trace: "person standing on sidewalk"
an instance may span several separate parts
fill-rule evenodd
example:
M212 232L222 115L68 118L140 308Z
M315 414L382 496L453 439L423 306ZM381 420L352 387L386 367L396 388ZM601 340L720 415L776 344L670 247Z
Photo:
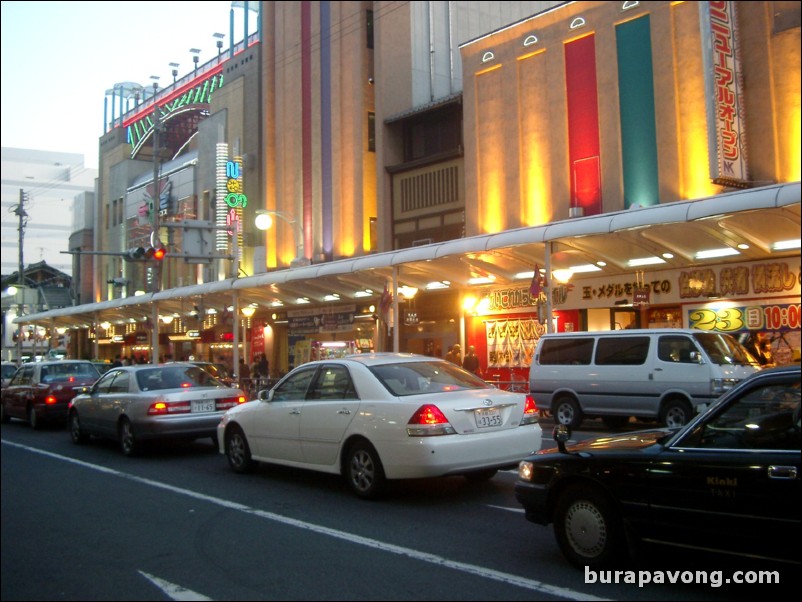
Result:
M446 355L445 359L459 366L462 366L461 346L458 344L454 344Z
M473 373L481 378L480 362L476 352L474 345L469 345L467 353L462 363L462 367L468 371Z

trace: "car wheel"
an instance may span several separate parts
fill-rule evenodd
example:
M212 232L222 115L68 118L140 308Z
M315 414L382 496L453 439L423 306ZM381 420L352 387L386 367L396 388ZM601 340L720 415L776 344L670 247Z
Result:
M620 429L626 426L629 421L629 417L625 416L603 416L602 419L603 424L608 428L613 430Z
M120 422L118 430L120 449L125 456L133 456L137 454L140 446L136 440L130 420L124 417Z
M567 426L573 430L578 428L581 424L583 420L583 414L577 402L573 398L565 396L558 399L554 402L552 412L556 424L561 424Z
M690 406L686 401L677 399L671 399L666 402L663 407L661 413L661 422L667 427L672 428L684 426L692 417L692 411Z
M5 404L0 404L0 422L5 423L9 423L10 421L10 417L7 413L5 408Z
M32 429L37 430L41 428L41 420L37 411L32 405L28 411L28 420L29 424Z
M465 474L464 477L470 481L480 482L481 481L487 481L493 478L497 474L498 470L496 469L486 469L482 470L474 471Z
M234 472L242 474L252 472L255 467L255 463L252 458L248 443L243 431L240 427L234 426L229 429L226 434L225 445L226 454L230 466Z
M366 499L375 499L381 496L384 491L386 482L383 467L374 447L365 441L358 441L348 448L347 458L345 468L345 476L349 486L357 496Z
M573 564L578 567L593 567L606 566L620 557L625 549L623 527L615 512L612 504L603 493L593 488L582 486L575 486L567 489L560 495L555 506L554 527L556 538L563 554Z
M71 411L69 419L69 430L72 441L76 444L82 444L87 442L89 438L88 434L84 433L81 429L79 417L77 411Z

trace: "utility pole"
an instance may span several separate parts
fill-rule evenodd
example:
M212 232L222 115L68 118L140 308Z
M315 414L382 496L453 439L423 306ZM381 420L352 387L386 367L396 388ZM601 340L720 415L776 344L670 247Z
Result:
M152 248L160 248L162 245L159 232L160 228L160 182L159 177L160 131L162 126L161 119L161 111L155 99L158 87L158 83L154 81L153 86L154 93L153 130L153 207L152 231L150 238L150 243ZM153 292L158 292L161 290L162 270L162 262L158 261L153 267Z
M24 204L27 200L27 196L23 189L19 190L19 202L14 209L14 213L19 217L19 224L18 229L19 233L18 240L19 247L18 252L18 281L20 288L17 294L21 295L22 301L18 303L18 317L22 315L23 311L25 295L24 291L26 287L24 275L23 250L24 230L26 224L25 220L28 216L24 209ZM17 330L17 364L19 365L22 360L22 324L19 322Z
M156 100L156 96L158 88L158 81L153 81L153 98L154 102L153 119L153 203L152 230L150 240L151 248L161 248L161 242L159 238L160 220L160 201L159 168L161 117L160 108ZM159 364L159 326L158 303L153 303L151 315L152 329L151 354L151 364ZM153 282L152 287L154 292L160 292L162 276L162 261L158 261L151 267Z

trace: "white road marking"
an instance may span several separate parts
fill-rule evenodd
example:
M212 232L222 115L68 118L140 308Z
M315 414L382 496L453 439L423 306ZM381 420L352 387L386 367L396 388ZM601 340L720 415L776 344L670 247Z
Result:
M489 507L503 510L523 514L525 509L521 508L513 508L488 504Z
M149 486L165 490L226 508L280 523L378 550L406 557L529 590L571 600L607 602L605 598L601 598L567 588L557 586L475 565L455 561L435 555L310 523L250 507L238 503L122 472L43 450L3 440L2 443L28 451Z
M138 572L155 585L171 599L181 601L209 601L213 599L180 586L158 578L140 570Z

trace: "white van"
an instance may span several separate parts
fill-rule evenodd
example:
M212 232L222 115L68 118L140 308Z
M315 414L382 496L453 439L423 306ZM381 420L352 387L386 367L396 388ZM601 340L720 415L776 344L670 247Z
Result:
M550 409L556 423L577 428L585 418L600 417L608 428L620 428L632 417L645 420L657 420L669 427L683 426L703 406L714 401L725 391L750 374L760 369L759 363L745 348L730 335L693 329L670 329L666 328L591 332L546 334L540 338L530 370L530 391L540 408Z

